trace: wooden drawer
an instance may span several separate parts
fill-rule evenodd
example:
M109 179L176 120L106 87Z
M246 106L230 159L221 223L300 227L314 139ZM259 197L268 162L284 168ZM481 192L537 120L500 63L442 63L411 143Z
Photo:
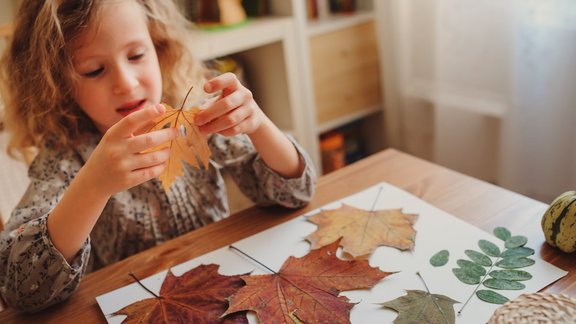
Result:
M311 38L310 43L313 83L315 93L316 115L316 121L320 124L336 120L373 107L381 104L380 72L374 22L369 22Z

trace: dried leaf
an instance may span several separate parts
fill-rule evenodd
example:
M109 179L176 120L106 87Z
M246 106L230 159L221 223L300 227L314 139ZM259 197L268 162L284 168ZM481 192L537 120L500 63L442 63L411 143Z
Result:
M507 249L519 247L524 246L527 242L527 238L524 236L512 236L505 241L505 246Z
M476 291L476 296L480 299L486 302L494 304L503 304L509 301L510 300L506 297L498 293L491 290L480 290Z
M364 256L372 253L375 248L382 245L394 247L403 250L411 250L414 245L416 232L413 226L418 216L417 214L408 214L402 213L401 209L394 209L367 211L343 204L340 208L332 210L323 210L316 214L309 217L309 221L318 225L318 230L306 237L314 249L324 246L341 238L341 244L343 251L354 257Z
M354 305L344 296L338 296L341 291L365 288L370 288L383 278L391 274L370 266L367 260L342 260L336 257L336 253L339 243L338 241L317 250L313 250L301 258L290 257L286 260L278 273L267 275L252 275L242 276L246 283L236 294L230 297L230 306L225 314L229 314L239 311L248 310L255 311L261 323L350 323L349 317L350 311Z
M507 228L501 227L496 227L493 231L493 232L495 236L503 241L505 241L509 238L511 237L511 233Z
M482 253L472 250L465 250L465 254L474 262L482 266L487 267L491 266L492 264L491 258Z
M448 262L449 258L449 251L447 250L442 250L433 255L430 259L430 264L435 267L439 267L444 265Z
M226 298L237 291L244 283L240 276L225 276L218 273L219 266L214 264L201 265L189 271L178 277L168 272L160 290L160 296L146 299L133 303L112 314L113 315L129 315L122 323L248 323L245 313L239 313L221 318L228 304Z
M416 290L407 290L407 295L402 296L382 304L382 306L396 311L400 314L394 321L395 324L410 323L455 323L455 313L453 307L454 303L460 303L446 296L438 294L432 294L424 291Z
M194 118L201 109L194 107L186 110L182 109L176 109L168 105L163 103L166 110L162 116L158 117L154 120L154 125L144 132L149 132L169 127L176 128L179 132L178 138L146 151L147 152L159 150L168 147L171 151L166 167L159 178L166 193L175 179L182 174L182 160L199 169L203 168L207 170L211 153L208 146L206 136L200 133L199 129L194 123Z
M489 273L490 276L497 279L504 279L518 281L523 281L528 280L532 278L532 275L528 272L521 270L517 270L512 269L508 270L494 270Z
M520 282L504 279L489 278L483 281L483 285L488 288L496 289L501 290L520 290L525 288L525 285Z

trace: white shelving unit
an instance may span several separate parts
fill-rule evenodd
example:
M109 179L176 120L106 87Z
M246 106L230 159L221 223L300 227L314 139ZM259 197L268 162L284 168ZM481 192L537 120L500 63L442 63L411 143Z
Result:
M377 37L367 38L363 41L372 43L369 49L375 51L370 57L374 65L371 70L368 96L360 89L356 94L354 86L361 87L363 82L356 82L350 85L351 89L346 93L347 86L340 84L344 90L334 94L334 99L330 93L323 94L323 90L334 86L334 80L321 81L331 75L315 72L315 62L333 59L332 55L326 55L324 60L324 52L330 53L331 49L317 46L324 37L340 37L336 34L364 25L375 25L374 0L357 0L357 12L350 14L331 14L324 12L318 19L308 19L306 0L270 0L271 17L252 19L244 26L228 30L196 32L195 38L200 44L197 55L203 59L207 59L225 55L235 55L243 61L251 88L257 101L265 112L280 128L296 137L312 157L319 169L321 165L321 157L319 135L354 121L367 120L366 137L368 150L374 151L384 147L382 111L383 107L380 84L377 48ZM358 48L347 53L346 48L334 48L338 51L335 64L341 63L350 64L351 76L362 79L361 71L352 71L362 64L363 58L357 58L350 63L347 55L356 54L365 48L360 44ZM342 111L332 114L323 103L331 100L345 104L350 103L351 108L347 110L341 107ZM346 68L334 76L339 79L347 79ZM321 6L328 7L328 0L322 0ZM356 100L360 98L373 96L367 100ZM343 37L343 42L349 40Z

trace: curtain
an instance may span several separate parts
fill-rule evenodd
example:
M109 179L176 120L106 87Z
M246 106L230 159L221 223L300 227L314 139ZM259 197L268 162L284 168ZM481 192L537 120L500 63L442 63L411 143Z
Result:
M576 190L576 0L510 0L494 1L450 0L388 0L375 2L381 46L386 104L386 120L390 145L446 166L548 203L563 191Z

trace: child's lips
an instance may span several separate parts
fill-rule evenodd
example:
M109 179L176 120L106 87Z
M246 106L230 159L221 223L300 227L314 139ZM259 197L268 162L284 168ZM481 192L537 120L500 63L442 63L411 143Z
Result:
M126 103L116 110L120 115L126 116L143 108L145 104L146 100L142 99L143 100L137 100L130 102Z

